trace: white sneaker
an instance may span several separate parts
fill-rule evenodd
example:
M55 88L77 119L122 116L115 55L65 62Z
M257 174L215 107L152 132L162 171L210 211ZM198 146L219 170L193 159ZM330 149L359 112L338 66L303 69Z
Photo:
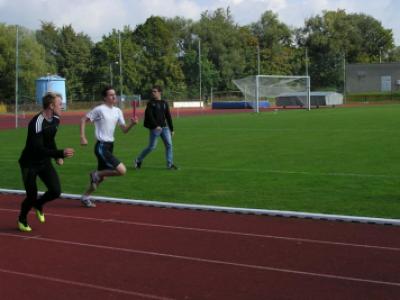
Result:
M136 159L135 158L133 165L135 169L141 169L142 162Z
M88 196L82 196L81 198L81 202L83 206L88 208L92 208L96 207L96 204L93 203Z

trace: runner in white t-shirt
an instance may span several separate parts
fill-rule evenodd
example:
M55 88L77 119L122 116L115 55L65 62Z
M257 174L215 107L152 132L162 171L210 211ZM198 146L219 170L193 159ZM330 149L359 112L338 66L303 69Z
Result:
M102 92L104 103L97 106L86 114L86 116L81 119L80 128L80 135L81 145L84 146L88 144L85 133L86 122L90 121L93 122L95 126L95 136L97 141L95 145L95 154L97 158L98 164L97 170L90 173L90 184L88 188L81 198L82 204L87 207L95 207L95 204L89 199L90 194L95 190L105 177L112 176L120 176L125 175L126 171L125 165L113 155L114 138L114 134L117 123L125 134L139 121L137 117L131 118L129 125L126 125L122 111L118 107L114 106L117 102L117 99L115 91L112 87L106 87Z

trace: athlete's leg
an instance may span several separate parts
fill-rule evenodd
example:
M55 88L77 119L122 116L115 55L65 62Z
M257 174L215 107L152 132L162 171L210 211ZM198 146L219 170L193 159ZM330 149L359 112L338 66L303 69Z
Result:
M161 137L165 147L165 154L167 165L167 167L171 167L173 164L173 147L171 133L168 127L164 127L162 130Z
M60 180L58 175L55 169L51 163L49 163L37 174L43 182L47 188L47 191L40 197L37 200L33 205L33 206L41 211L44 204L57 198L61 195L61 189Z
M25 223L27 223L27 216L37 198L37 186L36 182L37 172L36 168L25 168L21 167L21 172L24 185L26 192L26 197L22 203L21 206L19 217L19 221Z
M124 164L120 162L118 158L113 155L113 144L107 143L99 143L95 148L96 156L98 160L98 170L90 174L91 180L90 184L87 190L83 194L81 199L83 203L86 207L94 207L93 203L90 201L89 197L97 188L100 184L106 177L113 176L121 176L126 174L126 168Z
M157 138L160 136L161 132L161 131L155 129L149 130L149 141L148 145L140 154L135 160L141 163L147 155L155 149L157 145Z

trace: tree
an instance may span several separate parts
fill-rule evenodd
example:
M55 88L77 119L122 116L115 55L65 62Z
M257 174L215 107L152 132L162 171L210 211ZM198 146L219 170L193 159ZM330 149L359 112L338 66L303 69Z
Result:
M212 87L215 90L228 90L234 88L232 80L241 76L246 68L245 53L247 46L243 42L240 27L235 24L229 9L225 10L221 8L213 12L206 11L202 13L200 21L193 25L193 32L201 41L201 52L202 76L204 79L204 90L208 90ZM192 39L188 46L191 49L197 49L197 39Z
M19 96L22 100L33 101L35 93L35 80L45 72L47 67L44 57L44 49L36 40L34 32L31 31L23 27L19 27L19 62L18 66L19 72ZM11 102L15 95L15 74L16 52L16 26L8 26L0 23L0 100L6 100L7 102Z
M345 56L348 63L364 62L377 62L380 51L387 51L393 47L393 39L391 30L384 29L380 22L369 16L362 14L348 14L343 10L335 11L324 11L322 16L318 15L305 21L305 26L297 31L297 42L300 47L308 49L310 60L310 74L315 88L328 87L343 87L343 58Z
M92 88L90 85L91 81L89 77L91 62L91 51L93 44L89 36L83 33L76 33L71 25L66 25L58 28L52 23L42 22L41 29L36 32L36 37L45 49L45 58L48 65L47 73L51 74L54 73L66 78L66 83L67 97L72 100L85 100L89 98L91 93Z
M179 94L185 91L186 87L184 81L184 75L178 57L179 50L176 36L173 31L173 27L163 18L154 16L147 19L144 24L137 26L133 34L133 39L137 45L139 45L143 52L142 62L145 67L141 76L140 93L149 96L149 90L153 84L162 85L167 94L172 91Z
M69 98L75 100L81 100L86 97L87 99L89 87L85 85L90 65L92 43L90 38L86 35L82 33L75 33L75 32L71 25L61 27L59 34L59 40L57 60L58 73L62 76L66 78L67 86L67 93L69 94Z
M370 16L363 14L351 14L351 21L354 25L357 31L354 42L354 47L357 51L353 53L349 53L348 58L351 61L358 62L373 63L380 62L383 53L387 53L394 48L393 34L391 29L385 29L379 21Z
M294 56L294 48L292 45L292 32L287 25L279 21L278 16L271 11L265 11L262 15L259 21L250 25L251 30L255 37L257 38L260 49L261 63L261 74L282 74L291 75L294 71L291 64L292 57Z
M56 27L52 22L46 22L42 21L40 29L36 31L36 38L40 44L44 47L45 51L45 58L48 68L47 73L52 74L57 73L57 58L60 54L58 49L60 44L59 37L59 31Z
M285 23L279 22L278 15L270 11L265 11L262 15L259 21L255 23L251 24L251 28L254 35L258 38L260 47L265 48L284 47L282 46L290 47L292 43L291 37L292 35L291 31Z
M396 48L395 46L392 50L391 49L387 55L387 57L388 61L393 62L400 62L400 48L398 45Z
M120 82L123 82L122 90L125 95L130 95L140 93L142 92L141 85L146 70L143 61L143 50L135 42L133 36L133 32L127 25L121 33L115 29L107 36L103 36L103 39L95 45L92 55L94 63L93 64L92 78L96 78L94 85L96 85L98 91L106 84L111 84L111 78L113 78L113 85L119 94L121 90ZM120 76L120 63L119 40L121 40L122 68L122 80Z

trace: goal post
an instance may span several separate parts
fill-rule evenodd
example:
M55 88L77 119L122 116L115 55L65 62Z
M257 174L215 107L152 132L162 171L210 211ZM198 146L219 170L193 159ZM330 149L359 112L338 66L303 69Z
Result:
M259 113L260 107L260 102L263 100L274 100L280 97L289 97L296 98L297 103L302 107L306 107L310 110L311 109L310 94L310 76L295 76L273 75L255 75L233 80L233 82L243 94L246 100L252 103L253 110Z

